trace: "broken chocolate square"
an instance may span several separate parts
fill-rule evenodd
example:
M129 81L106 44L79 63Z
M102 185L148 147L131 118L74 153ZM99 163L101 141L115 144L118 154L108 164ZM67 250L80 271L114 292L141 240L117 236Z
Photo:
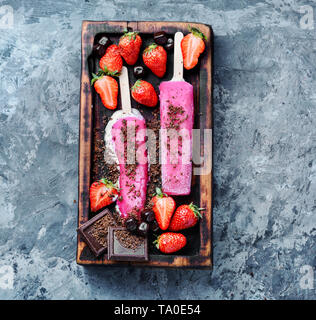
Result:
M123 227L109 227L108 232L108 260L123 261L147 261L148 257L147 238L146 238L132 234Z
M120 221L107 209L106 209L85 223L80 227L77 230L80 235L92 251L96 257L100 256L102 254L107 251L108 243L108 226L116 226L120 225Z

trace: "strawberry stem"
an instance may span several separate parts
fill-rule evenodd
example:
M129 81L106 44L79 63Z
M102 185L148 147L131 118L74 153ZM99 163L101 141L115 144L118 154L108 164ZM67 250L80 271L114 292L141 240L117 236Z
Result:
M160 236L159 235L155 241L153 241L153 243L159 251L159 240Z
M108 70L109 69L105 66L103 70L101 69L99 69L98 74L100 74L112 76L118 76L116 77L120 76L120 72L119 72L116 70L112 72Z
M137 88L141 86L141 84L142 80L140 79L138 79L135 83L131 89L133 91L137 89Z
M139 31L129 31L125 29L124 32L123 36L120 38L127 37L130 39L128 40L133 40L131 39L135 40L137 35L138 35Z
M189 30L193 35L202 39L207 40L207 38L198 28L189 26Z
M91 85L92 87L95 82L103 77L103 74L102 77L99 73L99 72L96 74L92 73L92 77L93 77L91 81Z
M144 51L144 55L145 53L146 55L156 48L157 48L158 45L154 43L153 43L147 47Z
M206 209L204 208L200 208L191 202L189 205L190 208L193 212L196 217L201 219L202 217L202 215L200 211L204 211Z
M100 68L97 73L97 74L92 73L92 77L93 77L91 81L91 86L98 80L102 78L103 76L107 76L118 77L120 76L120 72L116 71L118 70L112 72L108 70L106 66L102 69Z
M168 197L168 195L164 193L163 193L161 189L157 187L156 190L155 196L160 197L158 198Z
M105 178L103 178L98 181L100 182L107 186L107 187L111 187L115 189L117 189L117 187L109 180Z

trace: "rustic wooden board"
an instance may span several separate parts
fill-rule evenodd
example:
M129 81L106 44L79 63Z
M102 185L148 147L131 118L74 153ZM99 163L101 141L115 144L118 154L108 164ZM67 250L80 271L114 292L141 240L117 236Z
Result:
M94 148L96 140L103 139L104 125L101 118L105 115L111 115L112 111L105 109L98 96L90 85L91 75L97 68L98 62L92 56L92 49L95 36L99 33L107 33L115 44L127 26L139 31L143 39L143 48L153 41L153 33L164 29L172 38L176 31L181 31L186 34L189 26L197 27L207 36L206 49L200 59L199 65L190 72L185 71L184 78L194 86L195 116L194 128L207 129L212 129L212 83L213 35L211 27L204 24L180 22L134 22L112 21L101 22L89 21L82 21L82 62L80 102L80 130L79 153L79 194L78 227L91 218L89 203L89 191L90 183L93 177L92 170L94 166L93 159ZM148 262L122 262L108 261L106 255L96 259L78 234L77 243L77 263L84 265L126 265L168 267L206 268L212 268L212 171L198 176L193 176L191 196L176 198L177 203L193 201L201 207L206 208L204 217L197 226L184 232L188 239L188 246L176 255L163 255L151 248ZM159 79L153 75L148 75L145 79L153 84L157 92L160 81L171 79L173 68L173 54L168 54L168 65L166 74L163 79ZM206 162L212 165L212 143L204 147L203 134L201 140L201 154ZM152 110L143 110L146 120L150 119ZM131 68L129 68L130 86L135 82ZM137 107L136 103L132 100L132 107Z

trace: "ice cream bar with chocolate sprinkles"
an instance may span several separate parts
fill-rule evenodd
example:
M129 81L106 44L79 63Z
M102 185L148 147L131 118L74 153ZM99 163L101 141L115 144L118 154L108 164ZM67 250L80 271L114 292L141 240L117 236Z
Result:
M120 213L123 218L127 218L130 214L139 215L145 206L148 177L148 160L146 140L147 136L145 120L140 113L131 108L130 94L127 69L123 66L120 78L121 99L122 103L122 110L116 112L118 116L113 115L112 118L118 119L112 124L111 131L112 141L120 171L119 181L120 193L117 201L117 205Z
M171 81L165 81L160 84L160 108L161 130L161 164L162 186L163 192L169 195L188 195L191 191L192 169L192 133L194 118L194 109L193 86L187 82L183 80L183 60L180 46L183 35L181 32L177 32L175 36L174 71L174 75Z

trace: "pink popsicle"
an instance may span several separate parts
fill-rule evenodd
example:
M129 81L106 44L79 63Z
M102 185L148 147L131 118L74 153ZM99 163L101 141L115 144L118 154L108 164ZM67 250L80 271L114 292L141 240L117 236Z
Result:
M146 142L146 125L145 120L135 117L131 115L120 119L112 126L112 139L115 147L115 151L118 158L120 171L119 183L120 185L120 196L117 201L118 207L123 218L127 218L131 213L140 214L145 205L148 177L148 164Z
M193 89L192 85L183 81L179 82L171 81L160 83L160 104L161 134L161 147L162 163L161 167L162 181L162 188L164 192L170 195L188 195L191 191L192 167L192 132L194 116L193 113L194 108L193 99Z
M162 186L163 192L172 195L188 195L191 191L192 169L192 133L194 118L194 109L193 86L183 80L183 62L180 44L184 34L178 31L175 35L174 75L171 81L163 82L160 85L160 107L161 133L161 164Z

